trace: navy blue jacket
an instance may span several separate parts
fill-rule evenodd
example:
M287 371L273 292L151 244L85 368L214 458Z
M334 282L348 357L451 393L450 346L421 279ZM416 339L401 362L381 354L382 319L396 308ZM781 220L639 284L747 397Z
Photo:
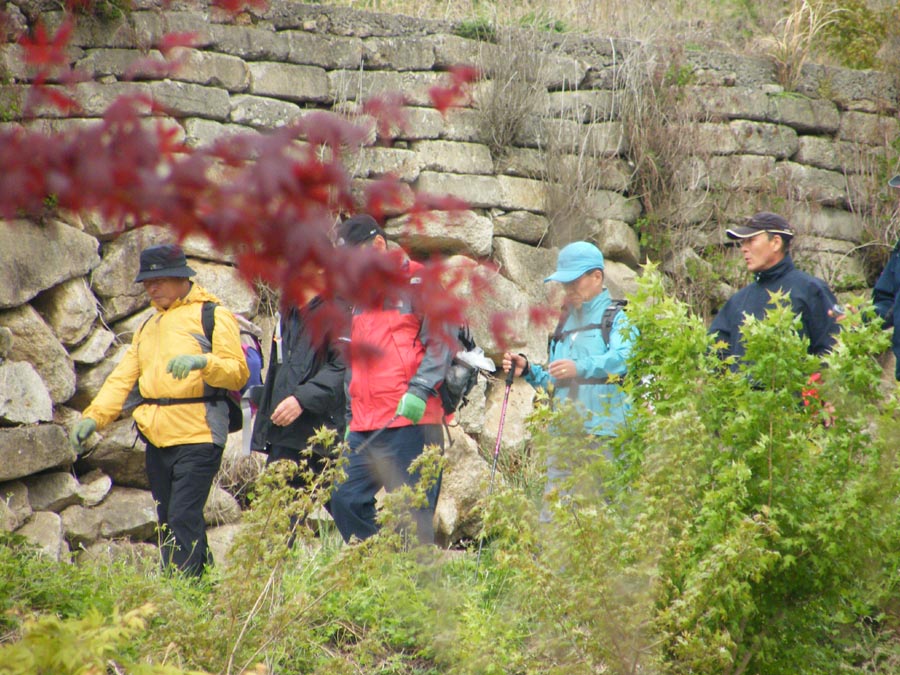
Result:
M873 292L873 300L876 312L884 321L884 328L894 327L892 339L892 350L896 359L895 378L900 381L900 334L895 321L900 311L900 242L899 240L892 253L886 266L877 280Z
M789 293L792 310L801 317L801 334L810 340L809 353L821 357L833 347L839 327L835 318L829 316L828 311L837 305L837 300L824 281L796 269L791 258L788 254L784 259L769 269L756 273L754 282L740 290L726 302L713 321L709 330L729 346L722 352L723 357L734 355L740 359L746 352L741 337L741 327L748 315L761 319L772 305L771 293L778 291Z

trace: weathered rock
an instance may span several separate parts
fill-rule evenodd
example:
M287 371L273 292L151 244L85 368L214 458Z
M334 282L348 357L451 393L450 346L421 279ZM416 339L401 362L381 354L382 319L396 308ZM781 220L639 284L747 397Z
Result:
M420 141L413 144L412 149L420 158L423 169L440 172L462 174L489 174L493 172L493 161L487 145L476 143L453 142L436 140L434 141Z
M356 101L363 101L380 94L402 92L410 105L421 106L428 106L432 104L429 94L429 89L441 83L444 75L440 73L407 71L403 72L344 70L334 70L327 73L330 86L328 93L328 100L339 101L343 100Z
M513 211L494 217L494 236L507 238L529 244L539 244L547 234L549 227L549 222L545 216L525 211Z
M79 502L78 492L79 486L78 482L70 472L56 471L28 477L23 480L28 488L29 500L34 511L49 511L57 513L70 506Z
M67 561L69 557L69 548L64 536L62 521L58 514L50 512L40 511L33 514L29 521L15 532L24 537L31 543L36 546L40 554L54 561Z
M792 162L779 162L775 167L773 176L787 191L790 198L799 201L811 201L828 206L847 206L848 192L847 180L845 176L835 171L830 171L809 167Z
M607 90L569 90L553 92L546 97L544 113L549 116L587 123L598 121L609 121L619 116L619 106L615 92Z
M160 565L159 547L151 543L122 540L101 540L86 546L80 552L77 559L81 563L91 563L106 565L122 562L126 563L129 568L135 568L149 573Z
M157 310L151 306L145 306L139 311L115 323L111 326L116 339L120 345L131 343L136 332Z
M32 304L41 314L53 330L60 342L67 346L78 344L89 334L98 312L96 299L89 289L83 278L79 277L62 283L40 294Z
M637 270L641 260L639 240L637 234L631 226L624 222L612 219L603 219L598 222L593 234L592 238L603 253L605 258L610 261L617 261Z
M54 403L66 402L75 391L75 372L73 362L50 328L30 305L22 305L14 309L0 312L0 323L11 331L14 339L8 358L14 361L26 361L34 366L47 388Z
M95 239L58 221L53 221L41 226L23 220L7 221L0 220L0 308L13 307L28 301L42 291L74 277L85 275L99 263L98 244Z
M227 567L232 561L229 554L235 538L241 529L242 525L238 523L234 523L208 528L207 533L208 546L212 552L214 561L217 566Z
M108 323L128 315L147 305L149 301L142 286L133 281L139 270L140 252L147 247L164 243L171 243L174 239L168 231L159 227L142 227L122 234L116 239L103 245L101 264L93 271L91 285L96 295L100 298L103 316Z
M104 328L100 327L96 327L89 335L85 341L69 352L71 357L75 364L88 365L93 365L101 361L107 353L115 340L115 334Z
M70 464L75 460L75 454L69 444L64 428L54 424L9 428L0 428L0 482L31 475L43 470Z
M76 392L69 400L69 404L73 407L82 410L87 407L96 396L114 368L122 360L129 345L120 345L110 356L95 365L78 368L78 376Z
M840 127L838 133L838 138L846 141L883 147L889 144L900 135L900 122L896 118L883 115L877 115L853 111L846 111L841 116Z
M397 218L386 223L386 231L389 236L400 241L407 250L422 253L434 253L438 252L447 254L464 253L477 257L484 257L490 255L492 234L492 223L490 219L467 210L465 211L434 211Z
M5 326L0 326L0 360L7 359L12 348L13 340L13 335L11 330Z
M446 262L451 267L461 266L467 270L464 280L452 291L468 300L467 317L477 342L488 356L497 361L504 351L492 333L493 317L499 313L508 318L506 325L508 333L505 337L509 343L505 347L540 355L546 354L546 327L533 326L530 322L531 299L527 292L498 273L477 266L471 259L455 255ZM472 275L477 273L486 276L485 288L491 291L477 294L472 291Z
M486 491L490 475L490 469L487 462L479 453L477 443L463 433L455 433L453 443L444 451L448 465L443 474L440 496L435 511L435 529L437 534L447 542L454 542L464 538L473 538L478 534L481 523L478 506Z
M375 177L387 175L391 175L400 180L408 182L415 181L423 167L423 160L417 153L404 149L380 147L362 147L357 154L348 158L347 165L354 176L365 177Z
M185 142L192 147L207 147L219 140L228 137L260 135L259 131L250 127L239 124L226 123L196 118L191 118L184 121Z
M210 492L204 508L204 519L208 525L220 525L233 524L239 522L241 517L241 509L235 498L229 493L218 486L214 485Z
M155 538L157 520L156 505L149 491L121 487L113 487L106 499L91 510L97 514L99 521L99 535L105 538L125 537L139 541L148 541Z
M637 291L637 272L627 265L611 260L604 262L604 285L609 290L611 297L621 299Z
M97 447L89 456L80 458L77 465L78 471L88 471L98 469L111 478L115 485L138 488L149 489L149 484L146 476L144 444L137 439L132 420L128 418L115 422L94 435L99 437Z
M0 500L0 531L5 532L12 532L20 525L19 521L12 509L5 501Z
M28 489L24 483L19 480L9 482L0 484L0 502L3 502L12 512L15 518L16 523L16 527L24 523L33 513L28 496Z
M250 76L250 93L259 96L264 96L300 102L325 102L329 100L329 82L325 70L319 67L269 62L254 62L249 64Z
M259 129L274 128L283 126L302 117L303 109L295 103L260 96L248 95L237 95L231 98L229 120L234 123Z
M502 275L513 282L516 286L524 291L532 305L544 305L551 302L552 287L544 283L543 279L555 270L558 251L554 249L537 248L509 239L498 237L494 241L494 258Z
M19 361L0 362L0 424L30 424L51 421L53 416L53 408L50 394L40 376L30 363Z
M423 171L420 175L417 184L417 189L421 192L444 196L451 196L461 199L473 208L490 208L498 206L501 200L502 189L498 178L493 176L479 176L456 174L450 174L427 171ZM524 208L516 205L515 210Z
M233 312L248 316L254 316L257 312L259 298L255 291L244 281L235 267L194 261L189 261L190 266L196 271L196 281L208 291L218 298L221 304Z
M94 470L80 477L77 493L81 504L87 507L95 506L104 500L109 493L112 487L112 479L100 470Z
M375 37L364 40L362 46L362 58L367 68L380 69L426 71L432 70L435 60L434 48L431 42L425 39L413 37L392 37Z
M501 439L501 448L507 452L523 452L525 443L531 438L526 426L526 418L532 412L535 393L535 389L521 378L517 378L511 387ZM488 391L487 397L485 427L479 441L483 447L495 448L499 426L499 420L506 386L499 382ZM540 360L529 352L528 356L536 361Z
M834 102L828 100L808 98L793 94L775 95L768 96L767 120L778 124L782 124L792 127L802 133L828 134L837 131L840 125L841 116Z
M289 38L289 52L287 58L288 62L318 66L330 70L352 68L358 67L361 63L363 58L363 51L362 40L356 37L340 37L310 33L306 31L287 30L280 33Z

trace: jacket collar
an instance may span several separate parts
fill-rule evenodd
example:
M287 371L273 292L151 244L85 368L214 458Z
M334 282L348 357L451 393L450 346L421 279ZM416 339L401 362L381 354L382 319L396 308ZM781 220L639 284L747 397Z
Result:
M762 283L778 279L794 269L794 265L791 257L788 253L782 260L772 267L755 273L755 282Z
M610 301L609 289L604 288L598 295L582 304L580 308L573 313L579 316L584 316L593 314L596 311L608 304Z

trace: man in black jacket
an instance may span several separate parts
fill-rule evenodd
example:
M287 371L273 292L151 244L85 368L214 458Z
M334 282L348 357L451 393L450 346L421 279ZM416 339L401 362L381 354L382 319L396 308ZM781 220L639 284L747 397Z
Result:
M717 314L709 330L729 346L722 351L722 357L735 355L740 359L745 352L740 329L748 315L761 319L772 305L771 293L779 291L789 294L792 310L801 317L801 334L809 339L809 354L823 356L833 347L839 328L836 317L842 313L832 292L824 281L796 269L789 253L790 243L794 235L791 225L781 215L761 211L749 218L744 225L726 230L728 237L739 242L748 270L754 274L754 281L731 297Z
M300 469L290 483L297 489L305 489L304 468L308 468L316 475L321 475L330 450L313 446L311 455L305 452L315 431L323 425L336 430L340 439L344 432L344 379L345 363L336 342L344 327L338 324L347 320L347 311L335 303L323 301L312 286L308 288L302 307L286 306L280 315L273 338L268 367L253 430L251 446L268 453L267 465L284 458L299 463Z

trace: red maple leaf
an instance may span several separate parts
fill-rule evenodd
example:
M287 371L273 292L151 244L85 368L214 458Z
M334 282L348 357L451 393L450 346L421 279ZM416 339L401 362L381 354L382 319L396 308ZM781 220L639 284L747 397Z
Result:
M40 19L35 27L33 38L25 35L18 42L23 49L23 58L28 65L36 66L42 69L48 69L54 67L68 67L68 60L66 53L66 48L71 37L74 25L70 18L66 18L53 36L49 37L42 21Z

